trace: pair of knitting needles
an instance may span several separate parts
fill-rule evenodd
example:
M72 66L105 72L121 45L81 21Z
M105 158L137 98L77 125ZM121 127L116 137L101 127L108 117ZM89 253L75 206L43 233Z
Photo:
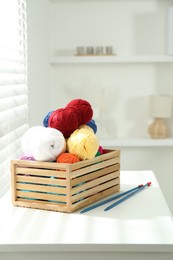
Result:
M111 209L121 203L133 196L139 192L145 189L145 188L150 186L151 184L151 182L146 183L145 185L141 184L136 187L121 193L117 195L100 202L96 204L90 206L82 210L80 213L84 213L91 210L96 208L105 204L121 197L124 197L120 199L104 209L104 211L107 211Z

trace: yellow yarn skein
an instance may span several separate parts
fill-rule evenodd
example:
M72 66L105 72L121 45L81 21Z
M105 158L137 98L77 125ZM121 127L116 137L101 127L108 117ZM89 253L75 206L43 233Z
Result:
M81 160L93 159L95 156L97 152L99 147L99 143L98 139L91 128L89 127L87 127L83 126L85 127L80 127L80 129L75 130L70 136L67 140L67 148L68 152L75 154Z
M93 133L94 133L93 129L87 125L82 125L77 129L87 129Z

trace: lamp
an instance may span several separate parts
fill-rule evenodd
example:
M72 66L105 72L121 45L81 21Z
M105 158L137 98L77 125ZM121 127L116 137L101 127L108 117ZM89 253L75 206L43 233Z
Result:
M158 139L167 138L168 136L168 130L164 120L164 118L170 118L172 114L172 97L170 96L150 96L150 115L155 118L154 119L153 123L150 125L148 131L151 137L151 138Z

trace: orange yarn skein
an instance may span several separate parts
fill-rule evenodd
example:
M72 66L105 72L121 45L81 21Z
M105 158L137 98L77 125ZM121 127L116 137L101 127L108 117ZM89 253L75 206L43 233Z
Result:
M75 154L69 153L63 153L61 154L57 157L56 162L61 163L68 163L72 164L80 161L80 160Z

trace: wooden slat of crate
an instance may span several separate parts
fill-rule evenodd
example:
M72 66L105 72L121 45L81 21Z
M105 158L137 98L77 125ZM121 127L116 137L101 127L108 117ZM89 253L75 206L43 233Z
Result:
M120 165L118 164L114 164L116 165L112 165L102 169L98 170L95 171L87 174L85 174L80 177L75 178L71 180L71 187L72 187L81 183L84 182L91 181L89 180L95 179L102 176L112 172L114 172L120 169Z
M12 162L11 166L12 174L12 181L13 199L13 205L19 205L22 198L27 198L28 205L34 201L39 200L46 200L49 202L53 200L54 201L66 203L66 178L65 180L61 178L66 176L64 171L48 169L47 171L46 167L50 167L50 164L57 165L52 163L42 163L27 161L22 161L16 160ZM44 168L35 169L36 165L40 165ZM61 179L55 179L53 175L58 175ZM53 185L60 185L62 188L53 187ZM34 192L35 191L43 192L42 193ZM38 183L43 184L38 186ZM37 204L42 202L38 201ZM29 173L32 176L28 176ZM57 194L64 194L60 195Z
M16 178L16 183L18 182L29 183L42 184L53 185L66 186L66 178L65 180L63 179L50 178L40 177L33 177L22 175L17 175Z
M71 198L71 194L70 179L70 172L71 174L70 169L70 165L67 165L66 171L67 177L66 193L67 197L67 206L69 211L71 211L71 206L72 202Z
M95 170L101 169L108 166L113 165L117 163L119 163L119 157L115 158L114 158L104 161L102 161L98 163L93 164L88 166L82 167L82 168L71 172L70 177L72 179L76 177L78 177L82 175L86 174L90 172L97 171Z
M41 169L58 170L66 171L67 164L63 164L54 162L47 162L35 161L19 160L12 160L12 164L14 164L18 166L19 167L30 168Z
M114 158L114 159L118 157L118 162L120 159L120 151L118 150L105 150L108 152L104 154L96 157L93 159L91 159L83 161L73 164L70 165L70 170L73 171L80 168L80 169L84 167L89 166L93 164Z
M115 186L119 184L119 180L118 178L113 180L112 180L105 183L99 185L87 190L84 190L83 192L76 194L72 196L72 203L74 203L74 202L87 197L100 192L109 188Z
M74 211L89 205L92 203L96 202L101 199L105 198L105 197L117 192L120 190L120 186L119 184L110 188L95 194L80 201L78 201L71 206L71 211Z
M46 176L50 177L53 176L61 178L66 178L66 171L54 170L48 169L48 170L44 168L45 169L38 169L31 167L32 168L26 167L28 168L23 167L19 167L18 164L16 168L16 173L19 174L31 175L42 176Z
M18 190L31 191L44 192L48 193L52 192L53 193L66 194L66 189L65 185L64 187L60 186L62 187L57 187L49 185L41 185L29 184L25 184L17 183L16 185L16 189Z
M38 209L49 210L63 212L69 212L67 213L73 212L90 204L96 202L101 199L102 199L107 196L112 194L118 192L120 188L120 185L118 185L111 188L96 194L81 201L79 201L72 205L70 209L65 204L59 205L49 202L42 201L40 204L40 202L38 203L34 201L31 201L29 204L28 201L29 200L21 199L21 201L17 201L17 205L15 206L28 207Z
M66 204L57 204L47 201L41 201L43 202L36 201L32 201L28 202L28 200L22 199L19 200L21 201L17 201L15 206L25 207L30 208L46 210L49 210L63 212L70 212L68 213L72 212L72 210L68 208Z
M84 190L89 189L96 186L106 182L110 180L111 180L115 179L119 177L119 171L116 171L98 178L92 179L89 181L85 183L85 182L80 185L77 186L71 189L71 194L73 195Z
M55 201L60 202L66 202L66 196L59 196L59 195L54 193L54 194L43 193L22 191L17 191L16 194L19 201L21 197L26 199L26 198L28 199L28 203L32 202L30 201L31 199L38 200ZM42 203L41 201L39 202Z

